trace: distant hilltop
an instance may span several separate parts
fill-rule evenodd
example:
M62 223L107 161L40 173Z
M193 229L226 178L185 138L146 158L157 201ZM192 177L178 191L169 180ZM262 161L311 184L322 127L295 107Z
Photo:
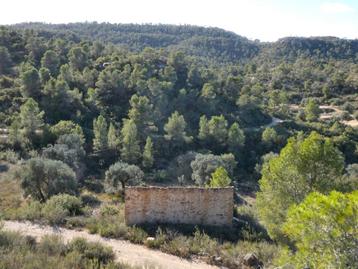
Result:
M46 37L53 36L64 36L71 37L74 41L85 40L93 41L97 40L123 46L128 49L137 51L142 50L146 47L169 49L167 50L179 49L190 55L217 62L229 62L233 63L244 62L256 58L269 57L275 60L295 60L299 57L313 57L321 59L352 59L356 60L358 57L358 40L341 39L334 37L288 37L282 38L275 42L261 42L257 40L253 41L229 31L213 27L203 27L188 25L142 24L115 24L90 22L62 24L49 24L34 22L11 25L7 27L23 30L33 30Z

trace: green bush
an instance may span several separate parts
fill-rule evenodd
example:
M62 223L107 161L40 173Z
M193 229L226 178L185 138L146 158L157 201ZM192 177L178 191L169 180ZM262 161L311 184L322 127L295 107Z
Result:
M65 224L66 228L82 228L86 227L88 222L88 218L84 216L74 216L72 217L68 217Z
M217 241L211 238L206 233L202 232L198 229L196 229L194 233L194 237L191 237L191 241L190 252L191 254L202 255L209 255L211 256L216 254L217 247L218 245Z
M26 236L22 236L19 234L15 232L5 232L0 230L0 249L5 249L12 250L15 248L20 246L24 248L29 248L33 247L36 243L36 242L33 237ZM0 268L2 268L1 265Z
M37 201L32 201L23 207L18 210L16 218L28 220L32 221L41 219L43 215L42 214L43 204Z
M68 211L57 204L45 204L45 205L42 211L43 215L43 218L49 223L53 225L55 224L59 224L64 223L65 219L68 215Z
M12 150L7 150L5 151L0 151L0 160L3 160L8 162L12 164L16 164L19 161L20 157L18 153Z
M358 120L358 111L356 111L353 113L353 117L357 120Z
M17 233L0 231L0 268L22 269L26 268L30 269L34 268L49 269L62 269L75 268L82 269L86 268L109 269L130 269L131 267L126 265L114 263L114 255L111 249L96 243L92 243L82 239L76 239L66 245L63 242L60 237L54 236L45 236L37 245L34 238L21 235Z
M189 258L190 256L190 242L186 236L180 235L178 236L177 236L173 239L163 244L160 249L165 252L181 257L185 258Z
M160 248L168 239L168 237L166 233L159 227L156 232L154 239L155 240L147 240L145 241L145 245L150 248Z
M119 207L111 205L105 205L100 208L100 214L102 217L111 216L116 216L120 215L121 212Z
M51 224L61 224L66 222L66 218L76 216L84 213L85 209L82 207L82 203L80 199L74 196L66 194L61 194L52 197L43 204L37 201L31 201L26 205L14 211L11 218L18 219L34 221L43 220ZM73 219L71 220L72 226L77 221ZM78 226L75 227L81 226L81 224L77 220Z
M122 238L126 238L128 235L128 227L125 225L123 207L119 206L105 205L100 208L99 213L100 216L91 218L86 225L86 226L90 233L97 233L105 237Z
M260 261L265 265L265 268L270 268L274 259L277 255L279 251L279 247L273 244L266 242L256 242L244 241L240 241L236 244L231 244L227 243L221 246L220 253L219 255L222 259L222 265L231 268L241 268L243 261L244 256L248 253L255 253Z
M236 206L235 213L240 223L238 223L240 228L239 233L239 238L250 241L256 241L269 240L269 237L265 228L259 223L257 211L255 206L247 205Z
M52 197L46 202L44 206L42 211L44 220L45 219L51 224L60 224L65 222L66 217L78 215L82 213L82 203L80 199L74 196L66 194L61 194Z
M113 219L113 223L109 218L106 222L101 222L101 224L98 228L98 233L102 236L107 237L122 238L126 237L126 236L128 232L128 228L124 223L120 223L116 222L116 219Z
M67 250L66 246L63 242L60 236L51 236L48 235L44 236L39 244L38 243L37 249L42 253L53 256L54 255L58 254L63 255L65 255Z
M70 243L68 247L69 251L78 253L83 257L87 259L94 260L98 261L100 264L104 264L109 263L109 262L114 260L114 254L110 247L106 247L98 243L92 242L87 242L85 239L81 238L77 238L70 242Z
M137 227L133 226L135 227L130 227L127 234L127 238L130 242L138 244L144 243L148 235L142 228Z
M60 194L50 198L45 204L51 207L58 207L62 208L67 211L70 216L73 216L78 215L82 213L82 200L74 196L66 194Z
M81 196L81 200L83 204L83 205L88 206L96 206L100 204L100 200L95 196L90 194L86 194Z

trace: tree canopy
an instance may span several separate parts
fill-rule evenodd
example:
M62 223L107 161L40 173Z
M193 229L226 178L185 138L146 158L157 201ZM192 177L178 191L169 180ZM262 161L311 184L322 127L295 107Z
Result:
M301 268L305 267L320 268L355 268L358 263L358 258L356 254L358 246L358 232L357 228L358 224L358 191L346 194L334 191L327 195L316 192L309 194L302 203L293 206L289 209L286 222L283 226L283 231L294 244L297 250L291 253L288 251L281 259L285 262Z
M61 161L39 158L32 158L27 161L20 175L21 183L25 195L30 195L35 199L44 202L52 196L61 193L66 193L75 195L77 192L77 183L75 174L70 167Z
M257 194L257 205L260 217L272 237L277 238L282 233L281 229L286 217L287 211L290 205L303 201L307 194L314 191L325 193L329 192L340 187L339 180L342 175L344 166L344 159L341 152L335 147L330 139L325 138L314 132L312 132L307 138L303 139L301 137L291 138L277 157L270 158L268 162L263 164L262 173L262 177L259 182L260 186L260 190Z
M135 165L131 165L127 163L123 162L120 161L110 166L105 175L107 184L108 184L116 190L121 190L124 192L126 186L129 185L138 185L142 182L144 175L142 171L139 167Z
M230 185L231 181L231 180L227 172L224 167L219 167L212 173L211 178L208 184L208 187L214 188L219 187L226 187Z

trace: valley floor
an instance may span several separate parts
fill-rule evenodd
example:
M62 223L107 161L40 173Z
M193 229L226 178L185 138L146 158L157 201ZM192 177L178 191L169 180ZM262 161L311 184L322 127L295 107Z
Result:
M3 223L3 229L10 231L20 232L22 234L32 236L39 240L44 236L49 235L60 235L65 242L71 241L72 239L80 237L92 242L98 242L104 245L111 247L116 256L116 261L128 264L134 266L138 266L146 268L167 269L167 268L176 269L217 269L218 267L209 265L202 262L192 261L187 260L155 250L151 250L143 246L133 244L123 240L111 239L105 238L94 234L90 234L85 231L72 230L63 228L36 224L29 222L5 221Z

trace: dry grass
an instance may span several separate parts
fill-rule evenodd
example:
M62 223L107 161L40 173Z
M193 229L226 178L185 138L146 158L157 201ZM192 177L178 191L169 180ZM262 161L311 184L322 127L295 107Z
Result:
M81 196L85 196L87 195L92 196L99 200L102 203L109 204L114 203L118 203L122 202L122 199L116 194L108 193L104 192L98 193L91 191L87 189L83 189L81 192Z
M24 200L22 196L22 192L19 180L15 178L14 174L18 166L3 162L0 162L0 165L2 168L0 172L0 216L7 211L13 209L19 208L23 204Z

